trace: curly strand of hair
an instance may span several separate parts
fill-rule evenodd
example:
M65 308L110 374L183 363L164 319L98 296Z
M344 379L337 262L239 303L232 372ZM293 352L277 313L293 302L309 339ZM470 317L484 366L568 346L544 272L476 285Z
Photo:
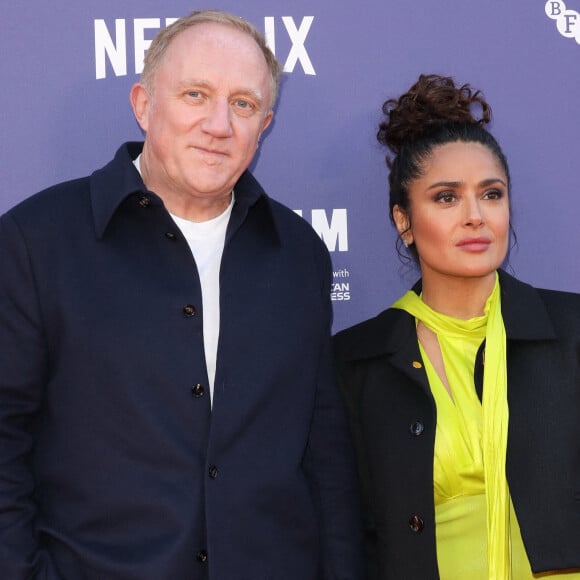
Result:
M380 123L377 135L378 141L387 146L397 157L402 147L421 138L435 126L447 123L463 123L485 125L491 121L491 108L479 90L474 90L468 83L458 87L452 77L431 74L420 76L417 82L405 93L397 99L392 98L385 101L381 109L386 118ZM387 165L391 167L392 159L387 155ZM476 109L479 113L478 118L473 115Z

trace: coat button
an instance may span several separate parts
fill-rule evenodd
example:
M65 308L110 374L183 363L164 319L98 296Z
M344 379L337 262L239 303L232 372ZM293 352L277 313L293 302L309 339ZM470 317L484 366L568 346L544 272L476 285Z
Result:
M204 387L200 384L197 384L192 387L192 393L194 397L198 398L203 396L205 391Z
M193 305L189 304L188 304L183 307L183 312L186 317L193 317L196 313L196 309Z
M174 240L176 239L176 234L172 232L166 232L165 235L166 238L173 241Z
M151 204L151 200L146 196L142 196L141 198L140 196L139 202L138 202L140 206L146 208L150 206Z
M412 365L415 369L419 369L422 368L422 363L418 361L414 361L413 360Z
M409 520L409 525L412 531L416 533L420 533L423 531L424 527L424 522L421 517L417 515L413 515Z
M206 550L199 550L196 556L197 560L201 563L206 563L208 559L208 555Z
M217 477L218 471L217 466L213 465L212 464L209 468L209 477L213 479L214 479Z
M417 437L422 435L424 431L424 424L420 421L415 421L415 422L411 424L409 429L411 434Z

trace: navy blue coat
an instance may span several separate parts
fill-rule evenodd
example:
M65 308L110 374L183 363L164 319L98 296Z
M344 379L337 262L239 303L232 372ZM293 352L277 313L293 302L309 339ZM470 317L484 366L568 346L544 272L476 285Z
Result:
M435 580L439 578L436 549L433 479L433 458L436 422L436 409L423 365L412 364L421 361L414 318L402 310L388 309L376 317L340 332L334 340L340 372L340 383L348 404L358 453L365 511L369 573L370 580ZM506 471L511 494L526 550L534 572L566 568L580 568L580 294L535 289L500 270L502 312L506 331L509 420ZM475 369L476 388L481 386L483 369L480 348Z
M46 579L51 580L349 580L360 578L356 485L345 415L330 364L330 261L325 247L307 223L286 208L268 198L248 171L238 182L221 265L221 321L213 406L211 411L203 349L201 290L195 264L187 244L158 197L144 186L131 161L140 151L141 144L123 145L112 162L89 177L58 185L30 198L0 218L0 567L2 580Z

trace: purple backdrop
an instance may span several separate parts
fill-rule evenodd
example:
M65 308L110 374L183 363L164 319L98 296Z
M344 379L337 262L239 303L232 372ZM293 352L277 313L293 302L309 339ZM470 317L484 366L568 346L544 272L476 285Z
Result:
M287 68L275 121L252 168L270 194L298 211L320 231L331 250L335 268L335 329L339 329L369 316L389 305L415 278L417 273L401 267L394 250L394 235L387 216L387 171L375 135L382 101L405 90L421 72L450 74L483 90L494 110L493 130L508 156L513 176L513 221L520 242L510 259L515 275L538 286L580 291L579 162L580 0L555 1L533 0L489 0L485 3L461 0L367 1L299 0L235 2L224 0L219 8L238 12L267 32L278 58ZM121 141L141 138L128 104L128 89L137 79L136 64L156 30L170 19L204 6L176 0L105 0L65 3L49 0L43 2L5 3L0 34L1 123L0 164L3 185L0 195L0 213L36 191L59 181L83 175L108 161ZM288 284L301 284L289 277Z

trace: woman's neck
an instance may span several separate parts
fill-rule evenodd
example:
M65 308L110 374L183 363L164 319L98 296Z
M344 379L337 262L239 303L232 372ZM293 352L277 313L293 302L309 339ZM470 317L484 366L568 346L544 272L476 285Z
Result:
M496 275L495 271L482 277L472 277L460 278L452 276L433 275L424 271L422 281L422 298L425 303L434 310L449 316L465 320L483 315L486 301L492 292L494 287Z

